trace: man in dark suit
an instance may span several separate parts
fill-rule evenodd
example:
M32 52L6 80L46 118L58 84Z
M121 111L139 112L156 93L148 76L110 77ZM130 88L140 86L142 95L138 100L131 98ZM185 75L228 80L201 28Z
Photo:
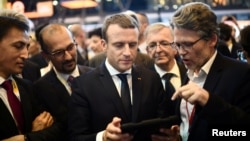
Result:
M168 97L168 99L170 99L177 88L178 88L185 83L186 73L186 69L182 62L176 59L175 59L178 54L176 49L175 49L171 47L171 43L173 43L174 39L171 29L171 28L163 23L155 23L148 26L145 31L145 41L147 46L146 50L147 50L149 56L153 59L154 59L155 64L150 67L151 70L155 71L159 74L162 79L162 82L166 93ZM175 112L176 102L174 101L169 101L168 104L168 114L172 116ZM172 75L172 77L166 80L165 76L169 75L168 74ZM169 83L165 81L170 81L170 83Z
M166 111L166 100L160 78L158 74L143 67L138 67L132 66L137 55L139 31L137 22L131 17L124 14L115 14L106 19L103 26L103 38L104 38L107 56L106 61L94 70L84 74L77 78L73 83L73 92L70 100L69 109L69 133L71 141L90 140L88 141L103 140L142 140L144 141L151 140L151 134L146 132L138 132L134 134L122 133L121 126L123 123L134 122L139 122L143 120L164 116ZM129 89L127 93L128 99L125 99L122 87L127 82ZM124 79L129 81L121 81L118 75L124 75Z
M227 46L227 48L224 48L220 46L217 46L217 50L221 52L223 55L236 59L238 59L238 54L237 54L239 50L242 50L242 46L237 42L235 38L232 34L232 33L234 29L234 27L232 27L232 26L225 23L219 23L218 26L220 30L219 35L219 40L220 38L221 42L225 42Z
M39 65L38 65L35 63L27 59L25 62L22 72L22 78L27 79L33 82L37 80L41 77L40 69Z
M64 140L68 140L66 135L67 135L68 111L68 102L70 98L71 92L71 87L68 78L77 77L81 74L85 72L90 70L91 68L84 66L77 65L77 59L76 44L70 31L64 26L60 24L48 24L40 33L40 41L42 48L43 53L47 60L50 60L53 65L53 67L48 73L43 76L39 80L34 83L34 88L41 104L45 106L46 108L58 122L62 123L63 127L61 129L61 136L60 141Z
M57 141L54 132L56 132L58 127L56 122L54 122L53 118L48 112L44 111L42 107L38 104L35 95L34 95L31 82L20 78L16 77L17 74L21 74L25 61L28 57L28 48L30 39L29 36L29 22L27 18L23 15L17 12L9 10L1 10L0 15L0 51L1 49L0 56L0 107L0 140L13 141Z
M173 100L177 99L180 103L177 112L182 119L180 126L180 134L182 138L182 141L204 141L220 139L226 139L226 132L234 131L249 132L250 122L250 97L249 93L250 89L250 67L247 63L243 63L234 59L231 59L222 55L216 50L216 46L219 39L218 34L217 18L215 14L209 6L200 2L193 2L180 7L174 14L171 20L174 36L174 42L173 47L176 47L184 63L188 70L187 75L189 79L189 82L178 89L176 91L172 98ZM238 135L234 138L243 141L249 140L249 135ZM219 138L216 134L213 135L214 129L219 132L223 131ZM174 127L171 129L179 129ZM235 136L231 134L229 137Z

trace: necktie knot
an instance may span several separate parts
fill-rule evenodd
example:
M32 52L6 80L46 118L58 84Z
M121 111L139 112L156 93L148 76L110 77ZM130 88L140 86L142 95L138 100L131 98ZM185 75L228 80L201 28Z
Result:
M74 79L74 76L70 75L69 76L67 80L68 84L71 86L72 83Z
M2 87L7 91L11 90L12 92L13 90L11 80L7 80L2 83Z
M172 73L168 73L164 74L162 78L166 81L170 81L170 79L175 75Z
M167 94L167 95L172 96L172 95L175 91L175 89L173 85L170 81L170 79L175 75L172 73L167 73L162 77L165 81L165 90Z
M121 73L116 75L121 79L122 82L126 82L127 84L127 73L122 73L124 74Z

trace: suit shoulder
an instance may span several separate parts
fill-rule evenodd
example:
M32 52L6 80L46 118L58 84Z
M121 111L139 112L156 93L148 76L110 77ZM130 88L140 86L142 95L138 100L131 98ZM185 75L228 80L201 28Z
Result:
M150 76L159 76L158 73L148 68L146 68L142 66L136 66L135 65L134 70L142 74L143 75L145 75L149 77Z
M91 67L82 65L78 65L78 67L81 73L83 73L93 70L95 68Z

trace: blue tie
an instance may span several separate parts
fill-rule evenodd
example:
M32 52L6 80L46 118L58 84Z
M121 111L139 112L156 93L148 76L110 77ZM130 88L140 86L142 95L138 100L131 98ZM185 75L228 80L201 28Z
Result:
M130 93L129 86L127 80L127 74L117 74L117 75L120 79L122 83L121 84L121 99L125 110L127 115L128 115L128 116L131 121L132 115L132 106L131 102Z

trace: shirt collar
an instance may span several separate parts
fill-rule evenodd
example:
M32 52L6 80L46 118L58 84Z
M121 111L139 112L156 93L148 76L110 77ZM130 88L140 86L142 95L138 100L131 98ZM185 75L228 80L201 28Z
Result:
M76 77L80 75L79 71L78 66L76 66L72 73L68 74L63 73L59 72L54 68L56 67L53 67L53 69L58 77L63 78L65 80L67 80L70 75L74 77Z
M209 60L202 66L201 70L200 70L198 75L200 75L200 73L203 73L208 74L214 61L217 54L217 51L215 51L215 52ZM187 72L189 79L193 78L195 75L193 70L188 70Z
M178 66L176 60L174 60L174 64L173 68L169 71L162 70L162 69L155 64L154 65L155 68L157 73L161 76L159 77L163 77L163 75L165 75L167 73L172 73L176 76L179 77L180 74L178 73L179 71Z

